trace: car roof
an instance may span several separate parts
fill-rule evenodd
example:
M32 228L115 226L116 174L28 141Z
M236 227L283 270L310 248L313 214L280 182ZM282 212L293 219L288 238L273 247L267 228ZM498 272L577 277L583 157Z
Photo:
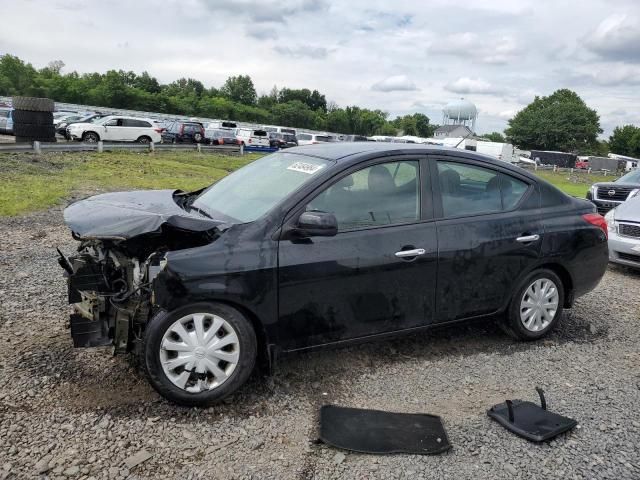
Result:
M491 165L509 169L527 177L538 180L536 176L525 170L490 156L481 154L472 151L436 145L382 142L328 142L318 144L289 148L286 152L318 157L338 162L347 162L358 158L377 154L384 156L396 154L400 155L415 154L439 154L477 160Z

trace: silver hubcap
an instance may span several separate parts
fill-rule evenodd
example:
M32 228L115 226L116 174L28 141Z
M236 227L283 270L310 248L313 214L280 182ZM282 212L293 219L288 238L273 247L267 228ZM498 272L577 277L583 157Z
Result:
M235 369L239 360L240 345L238 337L235 331L227 321L217 315L206 313L194 313L183 317L172 324L165 333L162 339L160 351L160 359L164 373L172 383L182 389L192 393L197 393L214 389L218 387L228 379Z
M536 280L528 287L523 296L520 307L520 318L523 325L527 330L534 332L540 331L544 329L551 323L555 316L558 308L559 300L559 296L556 284L552 281L545 278L541 278Z

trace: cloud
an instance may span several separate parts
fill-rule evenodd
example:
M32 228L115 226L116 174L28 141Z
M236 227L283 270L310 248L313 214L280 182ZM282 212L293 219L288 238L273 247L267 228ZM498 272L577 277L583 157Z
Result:
M325 59L328 55L328 49L323 47L319 47L307 45L300 45L291 47L278 45L273 50L282 55L297 58L301 58L305 57L313 59Z
M596 29L586 36L585 41L585 46L592 52L603 58L614 60L619 60L633 62L640 62L640 20L636 17L632 17L625 14L612 14L600 23Z
M485 80L478 78L461 77L456 80L445 85L444 88L451 92L459 94L487 94L498 93L501 91Z
M254 23L277 23L284 24L292 17L302 14L320 12L328 9L328 3L324 0L288 0L284 2L273 0L201 0L206 8L212 11L217 12L223 11L227 13L236 14L238 19L247 18Z
M508 63L513 58L522 53L522 49L514 37L507 35L496 36L494 35L484 35L480 36L473 32L465 32L461 34L453 34L446 36L434 41L428 48L428 52L438 55L454 56L473 59L482 63L499 65Z
M252 37L259 40L267 40L271 39L274 40L278 39L278 34L275 28L260 26L255 26L247 25L246 32L247 36Z
M392 76L378 82L372 85L371 89L377 91L387 92L396 91L412 91L417 90L416 85L405 75L395 75L397 76Z

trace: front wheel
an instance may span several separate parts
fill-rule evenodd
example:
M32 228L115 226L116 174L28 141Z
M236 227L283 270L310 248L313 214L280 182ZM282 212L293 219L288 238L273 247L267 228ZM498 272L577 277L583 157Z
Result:
M150 321L145 332L143 347L145 369L151 385L165 398L180 405L191 406L207 406L221 400L235 391L248 379L255 365L257 342L254 330L248 319L237 310L224 304L200 303L159 314Z
M511 301L504 324L505 330L515 338L523 340L536 340L545 336L556 326L562 315L564 302L564 289L562 281L552 270L540 269L530 274L520 285Z
M96 133L92 132L86 132L82 137L83 142L88 143L97 143L100 139L98 135Z

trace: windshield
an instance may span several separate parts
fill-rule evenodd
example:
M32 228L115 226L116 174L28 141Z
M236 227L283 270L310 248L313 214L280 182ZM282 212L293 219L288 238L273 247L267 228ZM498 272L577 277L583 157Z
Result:
M272 208L293 192L311 179L329 165L328 161L318 158L295 154L278 152L257 160L223 178L204 192L193 202L193 206L204 210L214 218L231 223L242 223L254 221Z
M636 169L626 174L617 180L616 181L616 182L625 183L640 183L640 169Z

